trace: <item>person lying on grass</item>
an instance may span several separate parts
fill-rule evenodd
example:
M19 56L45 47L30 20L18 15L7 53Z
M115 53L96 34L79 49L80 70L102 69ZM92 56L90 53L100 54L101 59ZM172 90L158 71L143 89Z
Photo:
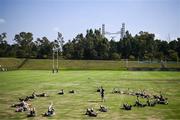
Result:
M75 90L70 90L69 93L75 93Z
M161 93L160 96L156 99L158 104L163 104L167 105L168 103L168 98L165 98Z
M63 95L64 94L64 90L62 88L62 90L58 92L58 94Z
M144 107L147 106L147 105L140 102L139 100L139 96L137 96L137 100L135 102L134 106L140 107Z
M31 96L27 96L24 98L19 98L19 101L28 101L32 99L35 99L37 97L34 91Z
M41 94L36 94L37 97L47 97L49 96L45 93L39 93Z
M13 107L17 107L16 108L15 112L21 112L29 110L30 103L29 105L27 102L23 101L21 103L13 105Z
M149 98L147 98L147 106L154 107L156 104L157 103L156 100L149 100Z
M88 108L86 111L85 115L87 115L91 117L97 117L97 112L95 112L93 108Z
M108 111L107 107L100 105L100 107L99 111L103 112L107 112Z

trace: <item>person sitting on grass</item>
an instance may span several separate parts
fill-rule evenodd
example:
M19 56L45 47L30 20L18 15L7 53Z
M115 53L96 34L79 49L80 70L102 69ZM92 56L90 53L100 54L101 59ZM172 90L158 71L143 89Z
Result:
M123 105L122 109L127 110L131 110L132 106L133 105L124 104Z
M52 102L48 108L48 110L45 114L44 112L44 116L51 116L55 115L55 108L54 110L53 105Z
M36 116L36 112L34 106L32 109L31 107L27 116L28 117L35 117Z

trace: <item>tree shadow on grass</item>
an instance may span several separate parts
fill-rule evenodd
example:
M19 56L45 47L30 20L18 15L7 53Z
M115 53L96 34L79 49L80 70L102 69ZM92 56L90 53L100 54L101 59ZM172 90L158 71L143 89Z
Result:
M88 100L88 102L104 102L101 100Z

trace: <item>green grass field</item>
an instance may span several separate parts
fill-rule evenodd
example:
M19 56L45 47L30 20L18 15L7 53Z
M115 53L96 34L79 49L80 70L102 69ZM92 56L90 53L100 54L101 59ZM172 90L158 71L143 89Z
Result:
M0 72L0 120L7 120L31 119L40 120L52 119L61 120L75 120L88 119L109 120L132 119L147 119L149 120L180 119L180 72L162 72L158 71L154 72L122 71L100 71L96 70L80 71L61 71L57 74L52 74L51 71L43 70L16 70L18 71ZM136 97L127 95L113 94L111 92L114 87L126 90L129 88L136 91L144 89L148 92L152 94L157 94L161 91L164 91L165 96L168 97L169 105L158 105L154 107L137 108L133 107L131 111L125 111L119 108L124 103L134 104ZM14 112L14 109L9 106L17 102L19 97L31 95L34 90L38 93L45 92L51 97L42 98L38 98L29 102L37 109L37 116L34 118L26 118L27 112L19 113ZM93 107L96 111L100 105L104 105L108 107L109 111L107 113L103 113L99 112L97 118L91 118L84 115L85 111L87 107ZM50 102L53 102L56 111L56 115L50 118L42 117L41 114L47 111L47 108ZM97 87L102 85L105 89L105 102L101 102L100 95L96 91ZM65 91L65 95L57 95L57 93L62 87ZM72 89L76 90L78 92L75 94L69 94L68 91Z

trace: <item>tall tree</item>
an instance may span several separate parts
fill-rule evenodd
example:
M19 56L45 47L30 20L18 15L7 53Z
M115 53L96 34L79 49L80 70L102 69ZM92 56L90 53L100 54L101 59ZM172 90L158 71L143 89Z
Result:
M42 37L42 40L41 38L37 38L36 45L38 49L37 54L37 58L51 58L52 54L53 46L53 42L50 42L47 37Z
M7 34L5 33L1 33L0 36L0 57L7 57L8 56L7 53L9 46L6 40L7 36Z
M59 51L61 56L62 55L64 42L65 42L63 37L61 33L59 31L58 34L57 40L54 41L55 45L54 47L58 48L59 49L58 53Z
M177 46L176 50L178 54L179 58L180 56L180 38L177 38Z
M25 57L30 57L31 55L31 51L33 36L33 34L29 32L25 33L27 32L22 32L18 34L16 34L14 39L18 45L19 46L18 55L19 53L18 57L22 57L20 56Z

